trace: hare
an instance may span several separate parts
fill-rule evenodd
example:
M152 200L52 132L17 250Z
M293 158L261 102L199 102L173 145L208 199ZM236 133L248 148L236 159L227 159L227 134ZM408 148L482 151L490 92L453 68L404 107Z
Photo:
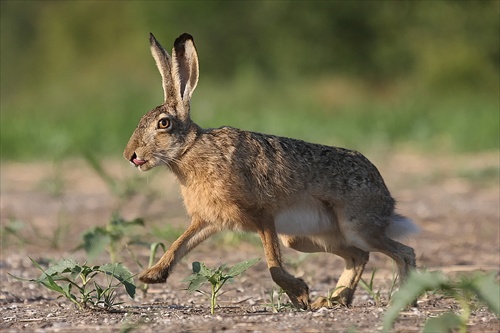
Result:
M191 219L190 226L171 246L156 264L140 274L139 279L146 283L164 283L174 266L192 249L210 236L222 230L257 232L262 242L267 263L272 279L286 292L295 307L303 309L315 309L335 302L349 306L371 251L378 251L391 257L398 266L400 282L404 282L416 263L413 249L394 240L415 231L417 227L408 219L395 213L395 202L376 167L363 155L355 151L226 127L211 129L202 129L190 119L190 101L199 78L199 63L193 37L186 33L176 38L171 57L151 33L150 40L152 54L161 75L165 102L143 116L125 148L124 157L142 172L165 164L175 175L179 183L186 210ZM280 241L287 247L303 252L327 252L341 256L345 261L345 269L339 279L331 300L322 297L310 304L308 286L304 281L291 275L283 268Z

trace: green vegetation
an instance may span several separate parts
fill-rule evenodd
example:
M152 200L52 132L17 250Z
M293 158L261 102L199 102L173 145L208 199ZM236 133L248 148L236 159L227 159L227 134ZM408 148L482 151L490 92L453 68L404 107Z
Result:
M167 2L109 2L1 1L1 68L0 72L1 106L1 160L44 160L79 156L90 151L97 156L119 156L141 115L161 102L162 94L159 77L149 52L147 32L153 31L168 50L174 38L186 30L194 35L200 56L201 80L193 101L193 119L204 127L227 125L364 150L407 145L426 150L475 151L499 149L499 21L500 5L499 1L463 2L390 2L378 3L356 2Z
M16 244L23 246L28 243L28 239L23 234L23 232L26 227L26 223L20 220L11 218L6 221L8 222L0 224L0 238L2 246L12 246Z
M136 288L130 271L121 264L107 264L100 266L89 266L85 264L81 265L77 263L72 259L63 259L44 270L37 262L30 258L32 262L42 273L40 277L36 279L25 279L10 275L16 279L23 281L34 282L43 286L50 290L58 293L73 303L81 309L86 308L111 310L115 306L121 304L116 299L116 289L122 285L130 297L134 297ZM104 275L107 277L107 284L103 286L97 282L97 275ZM113 285L113 279L119 281Z
M393 297L393 304L387 312L384 318L384 332L389 332L393 323L396 319L401 311L408 305L413 303L422 294L426 292L440 293L448 297L454 298L460 305L462 309L461 315L450 312L445 313L439 316L428 319L424 328L424 333L439 332L450 332L458 329L459 332L467 332L467 323L472 310L477 307L478 302L485 304L490 310L498 316L500 315L500 286L496 280L494 273L487 275L477 272L471 275L463 275L456 279L452 279L446 276L441 272L421 272L413 271L406 283Z
M127 244L140 243L140 239L134 229L138 226L144 226L144 222L142 219L138 218L129 221L122 218L116 214L114 214L108 224L105 227L97 226L85 232L83 236L83 242L79 247L84 249L90 260L94 259L104 251L108 252L111 262L115 263L118 261L119 255Z
M260 260L259 258L249 260L238 263L231 267L227 267L226 263L215 269L208 268L203 263L197 262L193 262L192 267L194 273L182 281L189 282L187 290L191 292L197 291L203 293L199 288L204 284L208 282L211 286L210 301L211 313L213 316L217 302L217 297L223 285L228 281L241 274Z
M377 269L374 269L368 282L361 278L359 284L372 298L376 306L382 306L382 294L380 288L375 291L374 280ZM395 289L397 285L397 276L395 264L393 262L393 273L386 299L388 303L391 302L392 296Z
M165 246L162 242L155 242L150 245L150 253L147 267L149 268L153 266L155 262L156 254L159 248L161 248L164 252L167 250ZM141 269L144 269L143 265L137 259L137 258L133 253L129 251L129 253L135 260ZM149 288L149 284L144 284L139 288L146 294Z
M286 309L290 310L294 310L296 309L291 302L284 303L283 300L283 296L284 298L286 294L285 292L279 285L276 292L273 287L269 292L270 296L270 303L265 305L271 306L272 310L273 313L277 313L285 311Z

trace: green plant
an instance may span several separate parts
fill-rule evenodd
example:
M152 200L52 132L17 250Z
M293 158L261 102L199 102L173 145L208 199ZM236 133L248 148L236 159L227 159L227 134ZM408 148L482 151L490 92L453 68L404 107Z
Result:
M158 248L161 247L165 253L166 249L165 245L161 242L155 242L150 245L150 252L148 264L148 268L153 266ZM144 267L140 262L134 253L127 247L128 253L132 256L134 260L142 270ZM149 286L148 284L143 284L143 285L139 287L144 293L147 293Z
M72 259L62 259L53 265L44 270L37 262L30 258L32 262L42 273L40 277L36 279L25 279L8 274L18 280L33 282L42 285L48 289L56 292L72 302L81 309L86 308L110 310L112 307L121 303L116 302L116 290L119 286L123 286L130 297L134 298L136 289L131 273L126 267L119 263L96 266L81 265ZM107 282L104 287L96 281L96 277L100 274L106 276ZM119 281L113 285L113 279Z
M479 301L485 304L493 312L498 316L500 315L500 286L495 280L495 274L486 275L478 273L467 276L461 276L455 279L450 279L441 272L415 272L411 273L406 283L399 291L394 294L393 303L385 315L384 320L383 332L389 332L400 311L408 305L414 302L422 293L430 291L443 294L454 299L460 304L462 311L460 315L449 312L437 317L428 319L424 328L424 332L447 331L457 329L461 332L466 332L468 319L475 301Z
M270 301L269 306L271 306L273 313L276 313L281 312L288 308L289 309L295 309L292 303L283 303L282 298L285 294L284 290L280 287L279 286L276 292L274 288L271 289L270 294Z
M22 245L26 244L29 241L20 233L25 229L26 225L23 221L13 218L9 218L6 223L2 223L0 227L0 235L2 243L2 247L6 245L11 237L15 239Z
M229 280L242 273L257 262L259 258L253 259L241 262L231 267L224 264L216 269L207 268L203 263L197 262L193 262L192 266L193 274L183 280L185 282L189 282L187 290L191 292L197 291L203 293L199 288L207 282L211 284L210 304L211 308L211 314L214 314L214 311L217 304L217 297L223 285Z
M373 269L370 279L368 283L362 278L360 279L359 283L362 288L371 296L376 306L382 306L382 296L380 287L376 292L374 286L374 280L377 269ZM387 301L390 302L392 298L392 296L397 284L397 271L395 266L393 262L393 268L392 275L391 284L387 293Z
M381 304L381 295L380 290L379 288L376 292L374 289L374 285L373 285L375 274L377 270L375 268L372 272L370 279L368 283L363 280L365 279L360 278L359 285L366 291L367 291L374 301L376 306L380 306Z
M340 290L346 288L345 286L341 286L337 285L332 291L328 290L326 297L327 303L328 308L331 308L335 306L344 306L343 304L338 302L338 300L333 298L333 294L338 290Z
M144 226L143 220L139 218L134 219L129 221L122 218L115 212L109 222L105 227L97 226L87 231L83 235L83 242L78 248L83 248L91 260L101 253L105 250L109 253L111 262L116 262L117 260L118 254L126 242L134 242L136 237L129 237L130 234L133 227L140 226Z

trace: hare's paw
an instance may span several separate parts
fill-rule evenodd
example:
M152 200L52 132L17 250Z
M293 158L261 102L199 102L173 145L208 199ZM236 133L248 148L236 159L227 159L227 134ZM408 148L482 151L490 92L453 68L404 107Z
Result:
M169 273L165 270L154 266L144 271L139 275L139 280L142 282L149 284L158 283L165 283L167 279Z
M327 308L335 308L349 305L348 299L344 297L337 296L329 298L319 296L312 304L311 302L311 310L317 310L324 307Z
M324 307L328 308L331 307L331 301L325 297L319 297L312 303L311 304L311 310L317 310Z
M301 279L294 279L294 283L288 286L289 287L285 290L291 301L296 308L305 310L309 309L309 290L307 284Z
M307 293L296 296L290 296L289 294L289 297L292 303L296 308L300 309L305 310L309 309L309 297L308 293Z

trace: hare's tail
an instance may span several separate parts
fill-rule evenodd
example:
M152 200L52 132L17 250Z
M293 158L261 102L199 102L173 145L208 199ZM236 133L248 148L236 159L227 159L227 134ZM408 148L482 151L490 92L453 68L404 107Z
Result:
M418 226L412 222L412 220L401 215L393 214L390 221L390 224L386 231L386 236L392 239L399 239L404 238L414 233L418 233L420 230Z

